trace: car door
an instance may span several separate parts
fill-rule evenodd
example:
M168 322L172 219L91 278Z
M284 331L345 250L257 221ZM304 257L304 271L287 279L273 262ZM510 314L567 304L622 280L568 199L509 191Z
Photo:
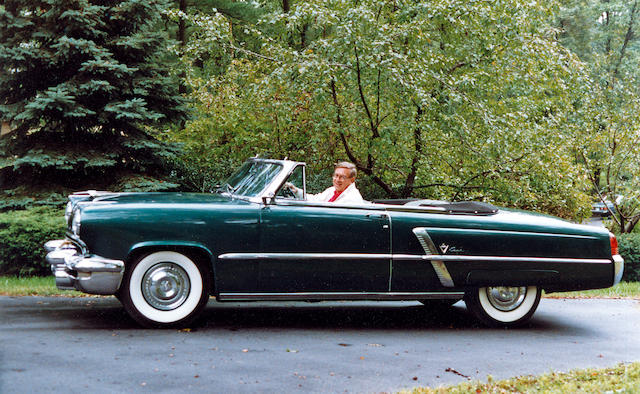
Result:
M259 280L261 291L289 293L309 292L313 293L336 292L385 292L389 291L390 267L390 228L389 217L384 211L358 207L348 207L325 203L314 203L303 201L284 201L275 199L275 203L263 205L260 215L260 237L261 253Z

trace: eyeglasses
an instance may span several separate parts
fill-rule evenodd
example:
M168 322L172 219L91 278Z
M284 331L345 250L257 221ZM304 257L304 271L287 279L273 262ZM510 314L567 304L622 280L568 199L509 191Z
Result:
M333 177L334 178L336 178L342 180L348 179L351 177L342 175L339 174L335 174L334 172Z

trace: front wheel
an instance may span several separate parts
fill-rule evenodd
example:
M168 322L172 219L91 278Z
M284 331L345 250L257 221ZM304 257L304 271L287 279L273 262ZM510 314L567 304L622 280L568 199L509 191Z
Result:
M474 289L466 293L464 298L467 308L484 324L491 327L511 327L521 325L529 320L537 308L541 297L541 289L536 286L509 287L505 286L498 287L485 287Z
M209 279L204 270L187 256L173 251L161 251L146 255L137 260L126 272L120 294L120 298L127 313L140 324L147 327L167 327L182 326L190 322L203 310L208 300L208 287Z

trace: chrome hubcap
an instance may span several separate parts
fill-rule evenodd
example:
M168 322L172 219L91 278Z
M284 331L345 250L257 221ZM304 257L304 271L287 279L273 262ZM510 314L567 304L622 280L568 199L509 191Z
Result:
M486 289L487 297L492 306L501 311L507 312L517 309L522 303L526 295L527 287L488 287Z
M190 282L186 271L181 267L173 263L166 262L157 264L152 267L145 273L142 283L142 292L145 299L150 305L157 309L165 311L172 310L182 305L189 295L190 287Z

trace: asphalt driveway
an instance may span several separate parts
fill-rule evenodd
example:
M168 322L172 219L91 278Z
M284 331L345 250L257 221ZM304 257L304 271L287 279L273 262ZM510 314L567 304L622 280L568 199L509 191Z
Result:
M0 393L86 392L99 393L128 392L305 392L391 392L420 385L436 386L492 376L497 378L587 367L601 367L640 360L640 302L632 300L564 300L544 299L529 326L518 329L488 329L476 326L461 302L449 310L430 310L415 302L301 303L282 304L266 303L226 304L210 302L201 321L189 330L151 330L138 328L125 313L116 298L0 297Z

